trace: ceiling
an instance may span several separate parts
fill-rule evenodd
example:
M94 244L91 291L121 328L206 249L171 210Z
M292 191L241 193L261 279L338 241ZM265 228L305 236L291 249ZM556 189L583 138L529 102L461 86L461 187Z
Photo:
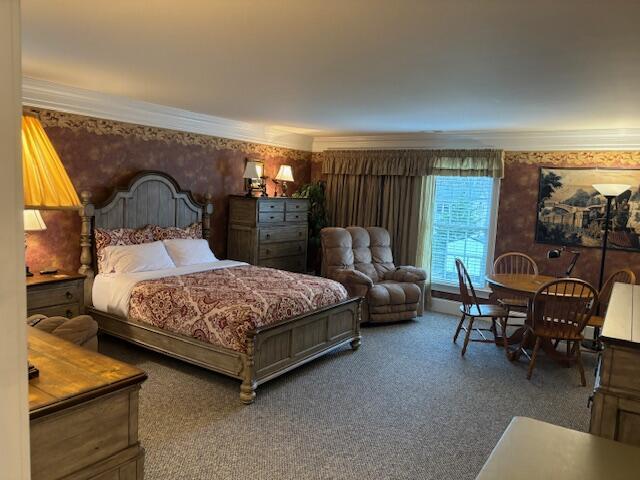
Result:
M30 77L235 120L287 127L299 133L315 135L470 130L560 130L640 128L640 1L628 0L414 0L108 0L23 0L23 72Z

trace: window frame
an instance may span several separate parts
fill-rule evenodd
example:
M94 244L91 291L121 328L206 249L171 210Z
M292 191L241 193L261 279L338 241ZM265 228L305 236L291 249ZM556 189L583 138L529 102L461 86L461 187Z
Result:
M485 270L485 276L491 273L495 255L495 247L497 227L497 222L500 196L501 178L493 178L490 218L489 219L487 255ZM431 290L441 292L453 294L460 294L459 285L446 283L433 282L431 285ZM480 298L488 298L492 292L485 279L483 287L474 287L476 292Z

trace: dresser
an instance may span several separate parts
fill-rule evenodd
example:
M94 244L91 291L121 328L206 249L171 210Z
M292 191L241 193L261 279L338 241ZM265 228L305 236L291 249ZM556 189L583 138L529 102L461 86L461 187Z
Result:
M255 265L297 272L306 272L309 201L305 199L282 197L259 197L231 196L229 202L228 245L227 243L228 258L249 263Z
M600 339L604 347L599 359L594 393L592 399L590 432L609 439L640 446L640 286L616 283L613 289Z
M141 383L146 379L146 373L135 367L83 348L32 327L28 327L28 359L39 371L39 376L29 381L31 476L32 480L89 480L142 480L144 452L138 441L138 395Z
M55 274L36 274L26 279L27 289L27 315L40 314L48 316L64 316L71 318L83 313L84 297L84 282L85 276L77 273L61 271Z

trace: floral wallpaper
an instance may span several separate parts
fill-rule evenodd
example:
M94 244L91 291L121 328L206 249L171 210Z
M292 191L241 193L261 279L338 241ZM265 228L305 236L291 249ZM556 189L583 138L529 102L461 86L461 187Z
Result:
M541 166L567 167L599 167L640 168L640 152L621 152L615 151L601 152L591 151L585 152L574 151L570 152L505 152L505 175L501 185L495 252L496 257L506 252L517 251L525 252L534 258L540 267L541 273L552 275L564 272L573 255L565 254L559 259L549 260L546 253L555 246L535 243L535 227L536 223L539 179L539 170ZM590 281L597 289L601 255L599 248L575 248L582 253L572 275ZM640 253L615 250L608 250L607 255L605 277L616 269L632 268L640 279Z
M157 170L168 173L176 179L182 189L189 189L200 202L206 193L212 193L214 208L211 236L211 246L218 258L225 258L226 250L228 195L243 193L244 183L242 176L246 157L265 161L265 175L271 179L276 175L280 164L286 163L292 165L295 183L289 186L290 193L310 179L310 152L306 152L209 136L81 116L48 110L28 109L37 111L44 127L59 155L77 192L90 191L95 205L104 202L115 187L126 187L130 179L141 170ZM35 271L47 266L73 270L79 268L79 248L80 221L77 211L41 211L47 227L47 231L27 233L27 263ZM267 180L268 193L273 196L275 185L271 180Z

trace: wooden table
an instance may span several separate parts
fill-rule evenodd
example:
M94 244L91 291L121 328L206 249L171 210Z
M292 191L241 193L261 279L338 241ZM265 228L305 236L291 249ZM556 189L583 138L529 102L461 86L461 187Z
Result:
M545 284L558 278L544 275L520 274L490 274L485 277L492 291L500 297L504 298L515 297L527 299L529 305L528 310L531 311L531 306L535 293ZM507 338L507 345L519 345L515 351L507 350L508 359L515 360L527 345L521 345L526 329L523 325ZM529 322L528 314L525 323Z
M475 480L533 480L561 478L565 480L626 480L640 478L640 448L634 447L586 433L576 431L525 417L514 417Z
M143 478L143 466L144 452L138 441L138 394L140 385L146 378L146 374L138 368L83 348L32 327L28 327L28 360L39 369L39 376L29 381L30 434L31 446L31 474L33 480L76 479L87 479L94 478L120 480L139 480Z

